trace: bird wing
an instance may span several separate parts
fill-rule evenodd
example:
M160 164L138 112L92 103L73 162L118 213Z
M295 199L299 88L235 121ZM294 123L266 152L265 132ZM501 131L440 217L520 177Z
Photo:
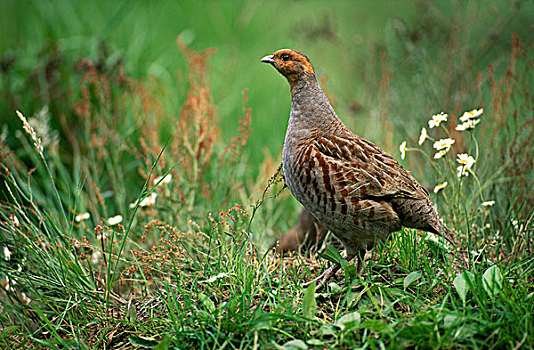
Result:
M384 200L395 198L426 199L428 193L397 161L375 145L355 135L349 137L329 136L319 136L314 139L313 146L319 153L323 155L330 168L332 180L336 183L341 194L353 196L361 199L368 198L378 200Z

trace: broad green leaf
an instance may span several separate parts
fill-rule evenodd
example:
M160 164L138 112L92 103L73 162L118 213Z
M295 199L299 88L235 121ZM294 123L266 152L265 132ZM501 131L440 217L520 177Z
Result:
M346 278L349 282L355 278L357 271L355 266L342 257L337 249L331 245L329 245L323 254L319 254L320 257L325 259L336 264L340 264L345 273Z
M470 286L469 281L473 281L474 277L473 273L472 273L468 271L464 271L456 276L453 283L456 290L462 301L463 302L465 303L467 294L470 289Z
M404 278L404 289L405 289L412 283L421 278L422 274L420 271L413 271Z
M345 315L338 319L334 324L335 325L339 327L343 330L343 329L354 326L359 326L361 322L361 316L357 310L353 312Z
M216 309L214 302L207 296L205 294L201 293L199 294L199 298L204 307L210 312L214 312Z
M452 314L448 314L444 316L443 321L443 325L445 329L451 328L457 321L458 320L458 316Z
M343 259L341 255L337 249L331 245L327 245L325 252L323 254L319 254L320 257L337 264L341 264Z
M316 283L314 280L306 289L304 292L303 299L303 313L304 317L309 318L314 318L317 306L315 296Z
M133 335L129 337L129 339L130 343L135 346L145 348L154 348L159 342L155 339L154 338L135 335Z
M169 338L165 338L158 344L154 347L154 350L168 350L169 348L170 341Z
M484 289L485 289L489 296L493 299L498 295L502 287L503 279L500 269L497 265L493 265L484 272L482 280Z
M325 336L333 336L337 334L339 330L339 329L334 326L334 325L327 323L322 325L321 326L319 330L319 335Z
M256 331L265 330L271 329L273 327L267 322L258 322L251 328Z
M325 342L319 339L311 339L307 341L307 344L314 346L323 346L324 348Z
M383 331L386 327L390 327L389 323L388 323L383 319L367 319L362 325L363 327L368 329L379 333Z
M295 350L306 350L308 349L308 345L303 341L299 339L295 339L287 342L282 346L282 349Z
M337 294L341 292L342 288L341 286L334 282L329 282L328 286L330 287L331 294L333 295Z

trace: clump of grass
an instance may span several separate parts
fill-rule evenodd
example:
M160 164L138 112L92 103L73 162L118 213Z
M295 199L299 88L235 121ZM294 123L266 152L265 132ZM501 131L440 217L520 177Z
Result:
M5 179L6 197L2 205L2 243L6 253L1 274L7 284L5 289L6 313L2 323L18 334L17 341L67 345L74 342L101 345L106 332L94 332L123 322L113 316L120 313L124 293L129 293L136 299L153 293L165 280L164 275L181 270L188 259L203 261L210 248L198 242L210 238L199 234L200 225L193 223L201 213L217 209L240 197L245 167L241 162L248 138L251 110L244 105L236 136L226 144L219 142L216 133L215 109L210 96L207 75L207 61L210 51L200 54L181 46L182 51L190 58L191 72L189 79L190 90L179 118L164 118L160 103L143 84L125 75L120 61L110 67L83 60L76 67L82 74L73 116L61 118L66 144L72 155L47 147L41 142L43 135L38 134L23 115L19 114L32 143L20 136L23 148L12 151L3 143L2 170ZM177 127L179 137L168 140L167 146L159 146L157 130L169 121ZM144 177L146 181L142 193L130 189ZM233 168L220 177L219 164ZM21 155L36 165L28 170ZM196 234L177 229L196 226ZM13 333L7 329L3 339L12 339ZM175 204L164 209L162 201ZM141 118L149 116L150 122L144 124ZM32 323L24 322L27 317L32 317ZM215 200L219 203L212 207L210 200ZM138 223L147 223L143 231ZM160 232L154 232L154 225Z
M525 81L532 78L532 63L527 59L530 46L523 47L520 40L514 36L508 70L500 82L496 83L493 76L493 68L489 69L490 78L491 104L482 102L486 107L449 115L442 113L434 115L422 129L418 141L419 146L407 148L405 141L399 146L403 160L407 151L419 151L434 171L435 186L433 188L439 206L477 256L481 254L494 260L514 260L518 257L508 253L505 259L502 254L518 251L514 246L518 241L515 237L519 221L523 223L519 241L524 242L530 241L527 227L531 221L533 213L529 204L532 198L525 190L531 182L531 176L527 176L532 161L523 158L532 155L532 147L524 147L519 150L518 145L524 145L531 136L533 123L527 112L530 107L520 97L518 102L509 97L520 91L524 94L523 88ZM525 64L519 75L515 70L518 60ZM498 148L497 143L508 146ZM519 114L525 116L519 121ZM431 148L434 154L428 153Z

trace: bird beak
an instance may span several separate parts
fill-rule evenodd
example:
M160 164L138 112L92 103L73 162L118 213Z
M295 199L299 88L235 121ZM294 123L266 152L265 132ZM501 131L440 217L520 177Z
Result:
M273 64L275 63L274 56L275 55L268 55L264 57L260 60L262 61L260 62Z

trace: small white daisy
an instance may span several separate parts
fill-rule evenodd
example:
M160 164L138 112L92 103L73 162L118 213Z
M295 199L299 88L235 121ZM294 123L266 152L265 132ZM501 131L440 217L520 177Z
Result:
M469 120L474 119L478 117L483 114L483 110L482 108L480 109L473 109L472 111L464 112L462 116L458 119L462 122L465 122Z
M401 159L405 159L406 153L406 141L404 141L400 144L399 149L401 153Z
M154 206L157 195L157 193L153 191L150 195L143 199L139 204L140 207ZM137 201L130 204L129 205L130 208L135 208L136 204L137 206Z
M458 154L457 157L457 162L461 164L461 165L457 167L457 176L459 177L464 176L468 176L469 174L468 170L469 171L475 163L476 161L473 157L465 153L463 154Z
M85 213L80 213L74 217L76 222L80 222L84 220L86 220L90 218L90 214L87 212L83 212Z
M421 133L418 142L419 145L422 145L427 138L428 138L428 134L426 129L424 126L421 131Z
M438 159L443 157L446 153L447 155L448 149L443 149L445 150L442 150L438 152L434 155L434 159Z
M447 188L448 182L446 181L442 183L435 186L434 189L434 193L438 193L439 191L444 189L446 186Z
M447 119L448 115L442 112L441 113L433 115L429 121L428 122L429 127L432 128L439 126L442 122L447 121Z
M108 218L107 223L108 225L113 226L118 224L122 222L123 218L121 215L116 215L116 216Z
M444 138L446 139L441 139L435 142L434 141L433 148L435 148L436 150L449 149L455 142L455 140L451 138Z
M166 177L161 176L157 177L153 180L154 184L156 184L161 180L160 184L163 185L169 184L170 183L172 179L172 175L170 173L165 176Z
M457 126L455 129L458 131L463 131L472 129L481 121L478 119L470 119Z

